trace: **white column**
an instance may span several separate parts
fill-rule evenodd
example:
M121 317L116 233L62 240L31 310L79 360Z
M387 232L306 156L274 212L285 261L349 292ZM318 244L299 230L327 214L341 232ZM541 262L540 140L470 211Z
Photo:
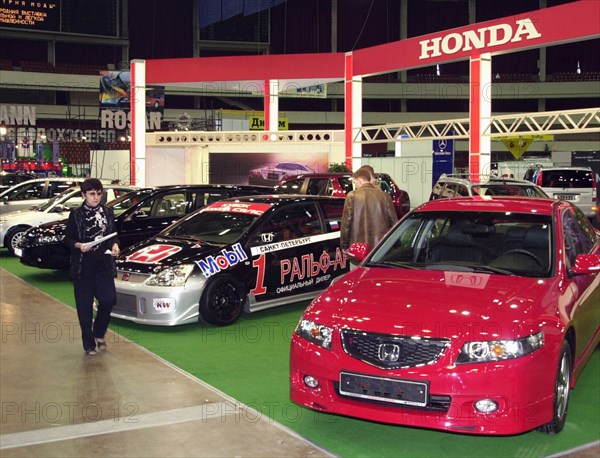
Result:
M471 57L470 62L470 111L469 116L470 120L469 143L469 173L474 181L479 182L479 174L490 174L491 150L491 137L488 135L482 135L489 123L489 118L491 115L491 96L492 92L491 81L491 56L488 52L477 56Z
M491 136L481 134L490 123L492 99L492 59L490 53L481 54L481 72L480 79L482 91L481 90L480 113L482 120L480 135L480 167L479 170L480 174L489 175L491 171ZM489 128L487 130L489 135Z
M130 114L131 132L131 167L130 176L132 185L143 187L146 181L145 165L146 151L146 89L145 60L132 60L131 65Z
M269 98L268 102L269 106L269 130L274 131L278 131L279 107L278 109L279 93L279 80L275 79L272 79L268 81L269 87Z
M352 104L351 108L352 112L352 138L357 140L362 124L362 92L363 85L362 80L362 76L358 75L354 75L352 78L351 88L352 92ZM362 164L362 144L357 142L352 142L352 169L353 171L359 168Z

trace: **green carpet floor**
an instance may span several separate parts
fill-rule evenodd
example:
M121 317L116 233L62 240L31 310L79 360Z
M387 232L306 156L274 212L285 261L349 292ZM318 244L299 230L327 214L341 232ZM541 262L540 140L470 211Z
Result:
M243 412L251 419L255 419L256 414L277 420L318 445L342 457L523 457L530 458L547 456L592 442L600 440L600 350L596 351L572 395L567 425L561 434L551 436L535 432L509 437L483 437L446 433L413 428L392 426L314 412L291 403L288 394L289 341L296 323L307 303L299 303L245 316L235 325L223 329L196 324L171 328L147 327L118 320L111 321L111 329L139 344L253 409ZM31 268L22 265L4 251L0 255L0 267L16 275L64 303L74 307L72 286L64 272L50 271Z

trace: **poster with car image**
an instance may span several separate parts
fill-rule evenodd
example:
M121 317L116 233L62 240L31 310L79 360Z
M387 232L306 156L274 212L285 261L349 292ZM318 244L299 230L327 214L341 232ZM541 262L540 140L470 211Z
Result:
M246 184L273 186L286 177L304 174L326 172L328 168L328 151L314 152L277 153L211 153L209 160L209 183Z

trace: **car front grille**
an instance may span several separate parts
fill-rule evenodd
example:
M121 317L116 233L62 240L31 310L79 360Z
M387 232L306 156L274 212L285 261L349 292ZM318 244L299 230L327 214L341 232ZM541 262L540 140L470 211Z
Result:
M117 279L121 281L131 283L129 284L137 283L143 283L151 276L148 274L132 272L125 270L117 269Z
M136 296L127 294L117 293L117 300L115 305L112 311L121 315L134 317L137 316Z
M419 338L375 333L369 333L352 330L341 330L343 349L350 356L382 369L389 370L431 364L437 361L444 353L451 343L448 339Z

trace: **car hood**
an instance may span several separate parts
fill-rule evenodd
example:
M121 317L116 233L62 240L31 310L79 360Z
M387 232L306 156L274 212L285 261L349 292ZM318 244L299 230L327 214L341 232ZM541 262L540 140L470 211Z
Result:
M325 325L345 327L370 332L440 338L448 338L468 332L471 336L489 339L491 334L497 338L527 332L522 326L531 326L535 318L539 317L551 279L543 279L491 274L449 271L416 270L358 267L332 285L312 303L307 312L307 317Z
M210 243L199 240L192 240L158 236L134 245L122 251L117 260L117 269L128 270L143 273L149 273L154 272L156 268L186 264L194 264L202 270L209 267L217 265L216 257L223 256L218 265L222 268L226 265L230 266L249 258L238 242L231 245Z

